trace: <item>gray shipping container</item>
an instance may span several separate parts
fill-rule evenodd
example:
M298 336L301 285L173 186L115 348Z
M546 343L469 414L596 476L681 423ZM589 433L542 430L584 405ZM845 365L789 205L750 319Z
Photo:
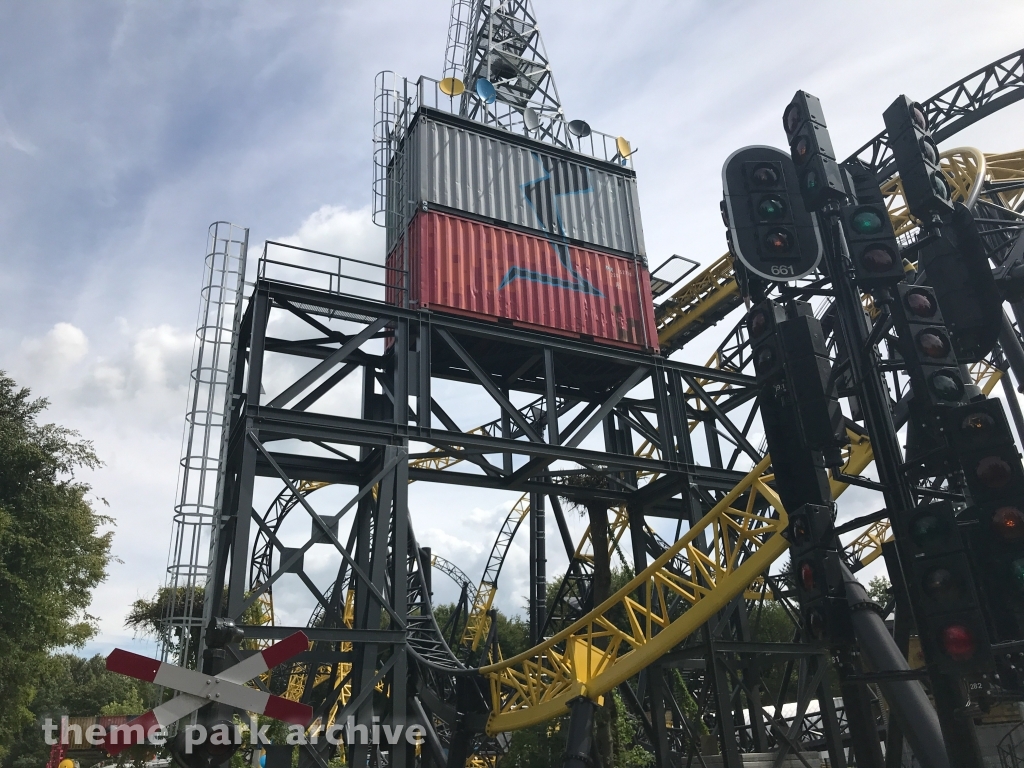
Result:
M416 210L428 207L543 234L552 239L565 240L646 260L635 177L632 169L515 135L437 110L424 108L417 112L388 169L388 251L397 243Z

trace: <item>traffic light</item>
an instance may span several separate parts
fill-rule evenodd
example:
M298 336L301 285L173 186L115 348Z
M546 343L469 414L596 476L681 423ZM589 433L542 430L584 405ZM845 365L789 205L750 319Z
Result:
M820 102L815 96L799 90L784 111L783 120L784 128L799 181L799 191L808 210L819 211L831 200L844 200L846 194L842 176L836 161Z
M960 362L977 362L989 354L998 339L1003 319L1002 300L991 271L986 247L980 236L973 215L962 203L956 203L949 223L939 227L936 237L922 248L918 267L923 270L925 281L934 288L952 337L954 350Z
M979 603L969 559L964 548L951 502L943 501L921 506L908 513L892 516L900 537L907 588L913 605L918 633L927 656L947 672L957 675L988 672L992 663L988 633Z
M979 582L988 602L994 630L1001 641L1023 639L1021 613L1024 608L1024 470L1000 401L989 399L964 405L947 415L946 427L954 451L960 462L973 505L963 515L977 522L972 528L971 546L978 566Z
M904 279L905 275L899 249L885 203L874 172L860 161L856 160L842 166L851 176L855 201L844 205L842 211L845 233L856 275L856 284L864 290L890 286Z
M220 704L210 704L200 709L195 726L182 727L168 744L169 753L180 768L216 768L227 765L241 746L242 742L241 734L234 720L232 709ZM203 728L197 732L188 730L194 728Z
M785 355L778 333L778 326L786 320L784 308L770 300L766 300L751 309L746 318L746 325L751 347L751 353L757 381L762 388L785 384L784 359Z
M899 348L907 368L915 401L923 405L958 405L965 401L965 387L948 329L945 324L935 292L930 286L903 284L896 285L895 296L891 309L894 326L899 338Z
M790 542L794 586L799 602L804 626L812 639L832 645L846 645L854 641L844 589L841 556L838 550L831 508L823 505L805 504L790 515L787 536Z
M922 106L901 94L883 114L889 141L899 173L906 203L912 215L927 226L936 216L943 220L948 220L953 210L949 186L940 168L940 154L930 132L926 114Z
M760 388L759 409L773 463L776 486L786 509L794 508L806 503L828 503L831 498L822 450L838 453L837 442L833 439L834 429L844 433L842 415L837 403L830 404L824 390L830 374L820 324L810 313L810 304L794 301L791 306L793 317L787 318L784 309L768 299L751 308L746 320L756 378Z
M831 376L832 365L826 347L824 334L819 320L813 316L810 304L803 302L794 302L795 315L778 326L784 354L784 364L798 419L799 432L806 446L810 449L825 452L826 464L832 466L840 464L840 446L845 440L845 420L836 396L827 390Z
M770 281L789 281L806 275L816 267L822 255L822 245L816 223L804 206L798 190L797 176L791 160L783 151L768 147L746 147L732 154L723 167L724 200L722 206L723 217L727 226L730 251L750 272Z

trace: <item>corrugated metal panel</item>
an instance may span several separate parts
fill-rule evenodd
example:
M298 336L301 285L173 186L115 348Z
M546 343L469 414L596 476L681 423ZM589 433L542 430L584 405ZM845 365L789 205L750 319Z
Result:
M411 305L469 314L486 319L506 318L520 325L545 329L574 336L614 342L634 348L658 350L648 272L640 262L535 236L433 211L417 214L408 230ZM404 243L399 243L389 257L389 265L399 265L403 257Z
M397 205L405 201L405 214L390 218L399 225L389 235L389 249L398 240L407 218L424 203L568 239L629 255L645 256L635 178L631 172L620 173L588 163L582 154L578 162L540 142L514 143L473 128L471 124L449 124L420 113L391 172L393 179L404 179L405 195L397 194L397 185L390 186Z

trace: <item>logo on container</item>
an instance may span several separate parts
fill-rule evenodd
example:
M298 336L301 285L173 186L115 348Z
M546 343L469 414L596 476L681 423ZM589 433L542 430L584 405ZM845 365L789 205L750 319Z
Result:
M525 268L517 265L510 268L499 284L499 290L517 280L526 280L604 298L604 294L578 273L572 262L568 239L565 233L562 215L560 198L564 196L590 194L592 190L588 169L579 165L562 161L533 152L532 156L540 165L545 174L521 185L525 199L548 236L547 239L568 276L561 277Z

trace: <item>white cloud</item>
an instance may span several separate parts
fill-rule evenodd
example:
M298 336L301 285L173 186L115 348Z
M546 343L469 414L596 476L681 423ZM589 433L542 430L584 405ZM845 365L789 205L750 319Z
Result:
M22 340L22 350L32 366L41 374L49 375L66 373L84 359L89 350L89 342L85 333L79 328L67 322L59 322L41 338L30 338Z

